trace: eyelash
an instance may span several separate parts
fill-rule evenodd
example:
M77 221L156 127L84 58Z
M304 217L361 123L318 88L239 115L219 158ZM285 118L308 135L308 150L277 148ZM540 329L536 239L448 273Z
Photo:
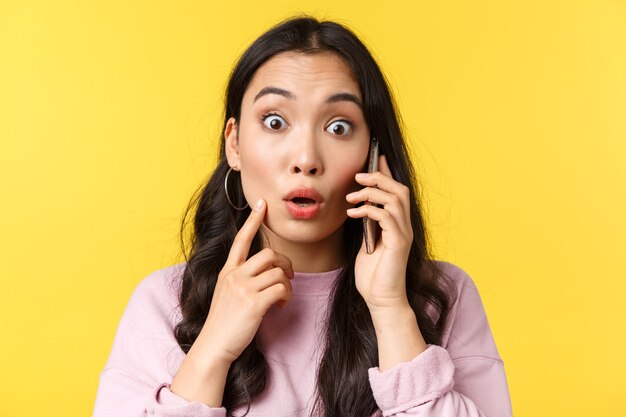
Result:
M264 114L261 116L261 122L263 125L263 127L271 131L275 132L275 130L268 128L264 123L267 118L271 116L275 116L279 117L284 120L284 119L280 114L273 112L269 112ZM351 134L354 128L354 124L350 121L346 119L336 119L338 120L334 120L331 124L337 122L343 122L347 123L350 127L350 132ZM338 135L341 136L348 136L346 135Z

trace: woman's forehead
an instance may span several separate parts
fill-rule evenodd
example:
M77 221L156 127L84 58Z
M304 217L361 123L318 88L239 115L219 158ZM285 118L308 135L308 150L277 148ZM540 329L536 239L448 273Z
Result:
M263 90L272 87L291 92L297 100L297 94L299 90L308 94L313 92L325 95L332 93L347 93L355 96L362 102L361 92L350 67L341 57L334 53L326 52L316 54L292 52L283 52L266 61L255 73L246 92L248 103Z

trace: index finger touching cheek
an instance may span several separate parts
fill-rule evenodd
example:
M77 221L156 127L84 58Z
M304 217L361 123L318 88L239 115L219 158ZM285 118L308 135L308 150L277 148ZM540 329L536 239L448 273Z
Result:
M259 199L255 205L246 221L236 235L227 260L225 265L238 265L246 261L250 249L251 243L258 230L263 222L265 215L266 204L263 199Z

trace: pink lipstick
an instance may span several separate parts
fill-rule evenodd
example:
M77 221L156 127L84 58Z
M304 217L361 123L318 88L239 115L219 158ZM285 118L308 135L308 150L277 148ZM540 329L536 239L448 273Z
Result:
M320 205L323 200L320 194L315 189L309 188L298 188L290 191L284 198L287 211L294 217L300 219L310 219L317 215L320 209Z

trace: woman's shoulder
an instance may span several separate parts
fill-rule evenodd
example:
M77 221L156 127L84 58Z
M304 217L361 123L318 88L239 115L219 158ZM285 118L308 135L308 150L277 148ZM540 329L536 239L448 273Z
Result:
M435 260L434 262L439 272L447 277L449 282L453 284L455 296L453 300L453 310L457 315L460 308L477 307L483 308L478 288L474 280L467 270L458 265L451 262L440 260Z
M467 270L456 264L448 261L439 260L435 260L434 263L440 273L449 279L447 281L453 285L453 287L448 287L450 291L454 293L453 304L457 310L461 301L467 301L468 297L472 299L478 298L480 302L480 298L479 291L474 280Z
M142 380L156 382L170 375L173 370L177 369L180 359L184 355L178 346L173 334L173 329L180 320L181 315L178 297L178 293L185 264L176 264L150 272L139 281L132 293L120 320L114 340L112 350L105 368L116 368L124 370Z
M124 314L124 320L129 327L140 327L147 331L146 327L167 325L172 328L180 317L179 300L180 286L182 282L182 277L186 264L180 263L154 270L141 279L132 292Z
M151 299L168 299L173 297L177 298L186 264L187 263L183 262L154 270L143 277L137 285L134 291L139 296Z
M442 336L442 346L447 348L454 359L478 354L487 357L501 360L496 347L482 299L474 280L466 270L455 264L444 261L436 261L438 268L453 281L456 287L456 298Z
M453 280L455 284L472 285L474 284L472 279L465 269L462 268L458 265L448 261L440 260L434 260L434 262L440 271Z

